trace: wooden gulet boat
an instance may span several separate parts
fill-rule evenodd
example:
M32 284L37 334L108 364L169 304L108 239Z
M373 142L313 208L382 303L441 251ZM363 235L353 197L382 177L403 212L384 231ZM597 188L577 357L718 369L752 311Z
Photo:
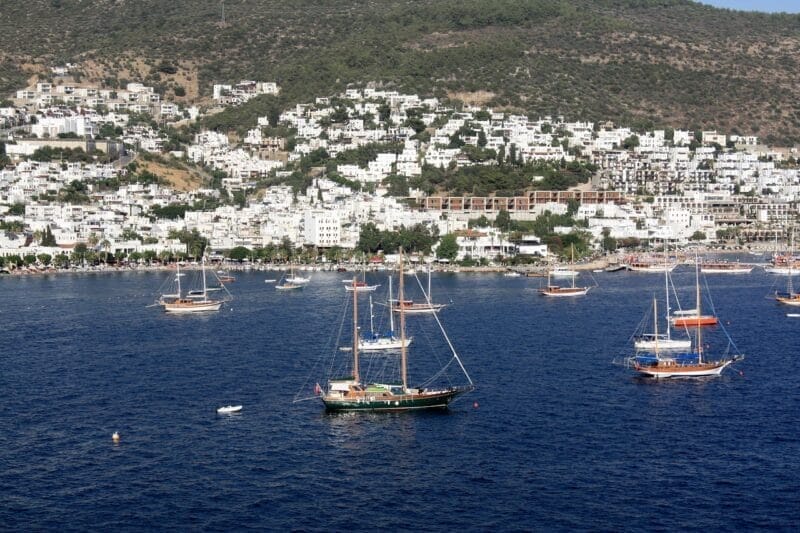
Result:
M794 275L794 266L792 260L788 264L789 271L787 277L787 289L785 293L777 292L776 290L775 297L776 301L782 304L793 306L800 306L800 293L795 292L792 279ZM791 247L794 248L794 232L792 235L792 242Z
M208 290L205 271L205 262L203 258L201 263L202 279L202 290L198 291L191 291L185 298L182 293L180 267L178 264L176 275L177 293L173 295L162 295L158 302L163 308L165 312L176 314L184 314L219 311L225 300L216 300L208 298Z
M432 298L432 294L431 273L430 266L428 266L427 293L423 292L426 300L422 302L416 302L402 298L398 298L398 300L390 302L394 312L399 312L402 310L406 315L429 314L437 313L448 305L444 304L433 303ZM402 269L399 277L403 278Z
M727 367L737 361L744 358L740 355L729 358L721 358L713 361L705 357L702 335L702 328L696 328L695 352L667 355L663 355L657 348L654 355L646 354L639 354L632 357L630 362L635 371L641 375L659 379L681 377L701 377L719 375ZM696 261L696 302L698 314L701 309L699 282L699 266Z
M706 326L718 325L718 319L715 315L702 314L700 306L699 263L696 257L695 261L696 281L697 303L694 309L682 310L675 311L671 319L671 324L675 327L689 327L696 328Z
M714 274L748 274L754 269L753 265L743 264L736 262L705 262L701 264L701 272L707 274L709 273Z
M400 306L400 383L394 384L364 382L361 378L358 324L358 299L357 292L353 290L353 314L352 375L344 378L330 379L324 389L318 385L316 389L327 411L335 412L358 411L395 411L445 408L457 397L472 390L474 386L435 313L435 317L455 359L468 380L468 385L459 387L452 386L444 388L430 389L418 387L408 387L408 358L405 331L405 310ZM402 249L400 253L399 301L403 301L404 285L402 271Z
M548 276L547 285L544 287L539 289L539 294L548 297L574 297L586 295L591 288L590 286L578 287L575 284L575 276L572 277L572 285L568 287L564 287L551 284L550 277L550 273L548 270Z

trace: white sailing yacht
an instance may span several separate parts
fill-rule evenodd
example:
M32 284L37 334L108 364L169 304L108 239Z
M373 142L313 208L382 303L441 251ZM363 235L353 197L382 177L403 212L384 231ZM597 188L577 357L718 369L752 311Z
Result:
M301 289L311 280L308 278L304 278L300 276L295 276L294 271L294 267L293 263L290 267L289 275L284 277L281 283L275 286L276 290L294 290Z
M637 337L634 342L635 349L639 351L656 351L683 350L691 348L691 339L673 339L671 336L670 317L669 294L669 275L670 271L666 262L666 249L665 251L665 266L664 270L665 282L666 328L666 333L662 334L657 334L658 320L658 315L656 314L655 299L654 302L654 332L651 334L645 333Z
M359 336L359 349L362 351L380 351L397 350L404 346L407 347L412 343L412 337L406 336L404 340L396 336L394 325L394 315L390 310L389 314L390 326L389 332L384 337L375 332L374 323L374 309L371 294L369 299L370 309L370 337ZM389 280L389 302L392 302L392 281L390 275Z

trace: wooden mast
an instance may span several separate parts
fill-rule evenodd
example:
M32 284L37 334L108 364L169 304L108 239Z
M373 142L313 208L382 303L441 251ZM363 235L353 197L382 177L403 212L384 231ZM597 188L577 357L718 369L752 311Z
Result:
M177 282L178 296L177 300L179 300L182 298L181 291L181 283L180 279L181 275L180 270L180 261L176 261L176 276Z
M207 287L205 271L205 258L204 255L201 259L201 267L203 282L203 302L207 301L208 300L207 295Z
M658 334L658 330L657 299L654 293L653 303L654 309L654 333L655 349L655 353L657 360L659 357Z
M664 266L665 280L665 302L666 324L666 336L667 342L671 340L670 314L669 299L669 274L668 251L667 241L665 237L664 244L664 248L665 262Z
M697 329L697 343L698 363L702 363L702 354L703 350L702 343L702 328L700 324L700 318L702 314L701 309L700 287L699 282L699 262L697 252L696 254L695 266L696 268L696 299L697 321L695 325Z
M359 360L358 345L359 341L358 328L358 303L357 282L357 278L354 274L353 282L353 374L354 380L358 383L360 382L359 369Z
M403 302L404 300L404 282L403 259L403 250L401 246L399 253L399 292L398 297L400 309L400 322L399 326L400 330L401 360L401 379L404 393L407 389L407 354L405 338L405 315Z

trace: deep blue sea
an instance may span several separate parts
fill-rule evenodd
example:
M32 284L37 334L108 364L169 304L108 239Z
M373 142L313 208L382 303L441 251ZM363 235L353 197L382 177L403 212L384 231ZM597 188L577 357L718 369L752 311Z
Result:
M662 296L663 277L657 274L594 273L598 286L584 298L549 300L536 294L541 279L481 274L434 274L434 298L452 302L440 317L478 388L444 412L326 415L320 401L292 402L321 377L309 377L339 322L343 300L342 273L313 273L310 287L286 294L263 282L271 272L238 272L231 289L235 299L219 313L202 316L170 316L149 305L168 273L142 272L0 278L2 338L0 388L0 530L387 530L391 531L518 530L739 530L800 528L800 340L800 321L766 296L786 281L756 269L750 274L708 276L716 310L746 359L716 379L657 381L637 378L611 360L629 350L631 334L650 306L653 293ZM683 265L672 275L677 287L691 294L694 271ZM242 403L241 414L220 416L216 407ZM115 430L122 436L119 445L110 440Z

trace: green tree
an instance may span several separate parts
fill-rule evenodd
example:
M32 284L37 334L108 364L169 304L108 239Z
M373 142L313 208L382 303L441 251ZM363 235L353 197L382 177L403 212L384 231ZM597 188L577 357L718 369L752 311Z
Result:
M632 135L623 140L622 144L622 148L627 149L625 150L630 150L640 145L640 141L638 135Z
M45 230L42 236L41 243L42 246L54 247L58 246L56 240L51 230L49 224L45 229Z
M66 268L70 265L69 258L65 253L57 254L53 259L53 265L57 268Z
M241 262L245 259L251 256L252 253L251 250L246 247L242 246L238 246L230 250L228 257L233 260Z
M696 230L689 238L689 240L699 241L704 240L706 240L707 237L705 233L699 230Z
M452 234L443 235L440 240L439 245L436 252L437 258L453 261L456 259L459 250L456 235Z
M511 226L511 217L508 211L504 209L500 209L496 217L495 222L495 226L502 231L506 232L510 230Z

